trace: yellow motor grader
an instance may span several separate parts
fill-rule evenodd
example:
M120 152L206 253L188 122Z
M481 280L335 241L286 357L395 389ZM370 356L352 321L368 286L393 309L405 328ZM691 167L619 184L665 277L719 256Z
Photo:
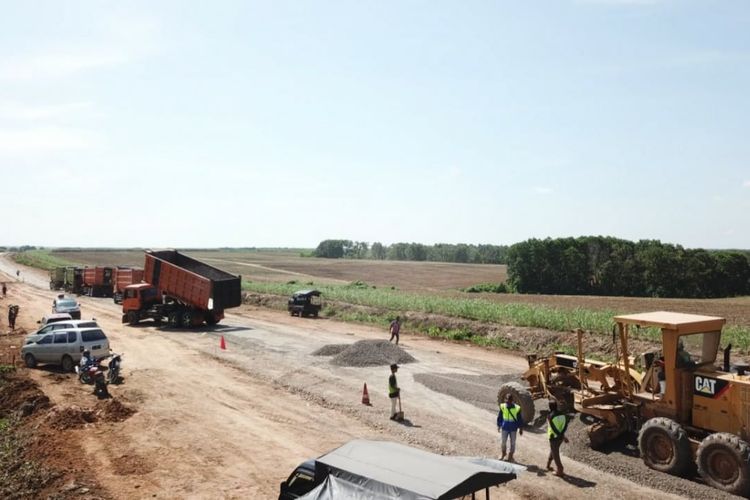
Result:
M638 433L638 444L641 456L646 465L657 470L677 475L687 475L695 462L699 473L708 484L727 492L746 496L750 495L750 378L745 372L749 366L741 362L730 367L730 344L724 351L720 367L716 364L725 318L660 311L615 317L616 362L606 363L584 359L582 331L578 331L578 356L559 354L541 360L529 355L529 368L523 377L529 384L529 390L516 383L505 384L498 393L499 400L511 391L520 403L525 422L533 421L533 399L554 397L565 407L594 418L588 429L592 447L597 447L627 432ZM646 353L636 360L628 354L628 340L631 333L640 328L661 329L662 351Z

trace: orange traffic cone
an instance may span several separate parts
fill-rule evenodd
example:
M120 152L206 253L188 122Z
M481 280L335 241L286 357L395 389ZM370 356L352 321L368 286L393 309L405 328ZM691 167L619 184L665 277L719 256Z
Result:
M226 345L225 340L223 334L220 338L220 349L222 350L226 350Z
M362 404L370 406L371 404L369 398L369 396L366 383L364 383L364 385L362 397Z

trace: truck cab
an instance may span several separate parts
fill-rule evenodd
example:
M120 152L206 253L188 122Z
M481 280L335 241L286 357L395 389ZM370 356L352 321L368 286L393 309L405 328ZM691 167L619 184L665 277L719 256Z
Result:
M280 483L280 491L279 500L293 500L304 495L316 487L322 481L316 480L315 473L315 460L307 460L298 466L290 475L287 480Z

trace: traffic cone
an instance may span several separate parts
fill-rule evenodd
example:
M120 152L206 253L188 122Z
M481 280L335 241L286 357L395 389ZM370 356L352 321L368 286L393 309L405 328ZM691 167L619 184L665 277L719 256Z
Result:
M220 349L222 350L226 350L226 345L225 340L223 334L220 338Z
M370 406L371 404L369 398L369 396L366 383L364 383L362 398L362 404Z

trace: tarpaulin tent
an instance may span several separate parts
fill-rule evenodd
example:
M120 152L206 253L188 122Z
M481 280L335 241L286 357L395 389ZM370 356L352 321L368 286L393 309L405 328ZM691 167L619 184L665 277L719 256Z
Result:
M326 500L336 498L346 498L356 500L377 500L391 498L410 500L445 500L459 498L506 482L516 478L516 473L524 468L496 460L481 458L443 456L393 442L362 440L353 440L315 460L316 477L328 476L324 482L301 498L308 500Z

